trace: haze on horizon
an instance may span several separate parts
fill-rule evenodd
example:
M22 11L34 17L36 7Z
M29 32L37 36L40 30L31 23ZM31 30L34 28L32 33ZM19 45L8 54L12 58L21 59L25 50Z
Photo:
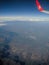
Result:
M3 18L3 20L7 20L7 22L9 18L9 20L13 19L11 20L17 20L22 21L20 20L27 21L35 21L33 20L38 21L39 18L39 21L46 21L41 19L43 19L43 18L49 21L49 15L44 13L39 12L36 5L35 0L0 0L0 20L1 22ZM49 6L48 8L49 4L49 0L39 0L44 9L49 10ZM15 17L15 18L14 19L14 17ZM4 19L4 18L5 18L6 19Z

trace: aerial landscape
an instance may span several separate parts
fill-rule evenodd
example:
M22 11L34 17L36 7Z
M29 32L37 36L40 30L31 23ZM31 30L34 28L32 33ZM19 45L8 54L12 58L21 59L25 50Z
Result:
M36 0L0 0L0 65L49 65L49 15L46 13L45 13L38 11L37 7L36 6ZM39 0L39 1L45 9L49 11L49 6L48 8L49 4L49 0L45 1L47 0Z

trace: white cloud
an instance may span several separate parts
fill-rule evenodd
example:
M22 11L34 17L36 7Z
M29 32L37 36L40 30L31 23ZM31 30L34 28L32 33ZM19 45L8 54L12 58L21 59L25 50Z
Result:
M0 26L4 26L8 24L0 24Z
M37 39L36 36L31 36L28 38L35 40Z
M19 16L0 16L0 22L9 21L33 21L31 22L36 21L38 22L39 21L49 21L49 18L44 17L46 18L35 17L31 17Z

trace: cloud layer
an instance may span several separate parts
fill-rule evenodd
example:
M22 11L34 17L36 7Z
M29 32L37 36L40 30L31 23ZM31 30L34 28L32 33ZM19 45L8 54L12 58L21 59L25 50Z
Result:
M5 16L0 16L0 22L9 21L33 21L31 22L38 21L36 22L43 21L49 21L49 18L43 17L45 18L41 17L43 18L37 17L31 17L19 16L7 16L3 17Z

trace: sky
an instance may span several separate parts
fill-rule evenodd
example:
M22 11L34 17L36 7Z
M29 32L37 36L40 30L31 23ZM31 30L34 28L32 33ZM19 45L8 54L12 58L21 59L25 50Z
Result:
M31 19L28 19L32 21L32 18L34 18L34 19L38 17L38 19L41 18L45 19L43 18L48 18L49 16L48 14L43 13L39 12L36 5L35 0L0 0L0 22L3 18L5 20L6 19L12 19L12 20L17 18L21 18L22 19L20 20L25 19L25 20L29 18ZM49 12L49 0L39 0L39 1L44 9L48 10ZM37 21L38 21L39 20L37 20ZM40 19L40 20L41 20L41 19Z

